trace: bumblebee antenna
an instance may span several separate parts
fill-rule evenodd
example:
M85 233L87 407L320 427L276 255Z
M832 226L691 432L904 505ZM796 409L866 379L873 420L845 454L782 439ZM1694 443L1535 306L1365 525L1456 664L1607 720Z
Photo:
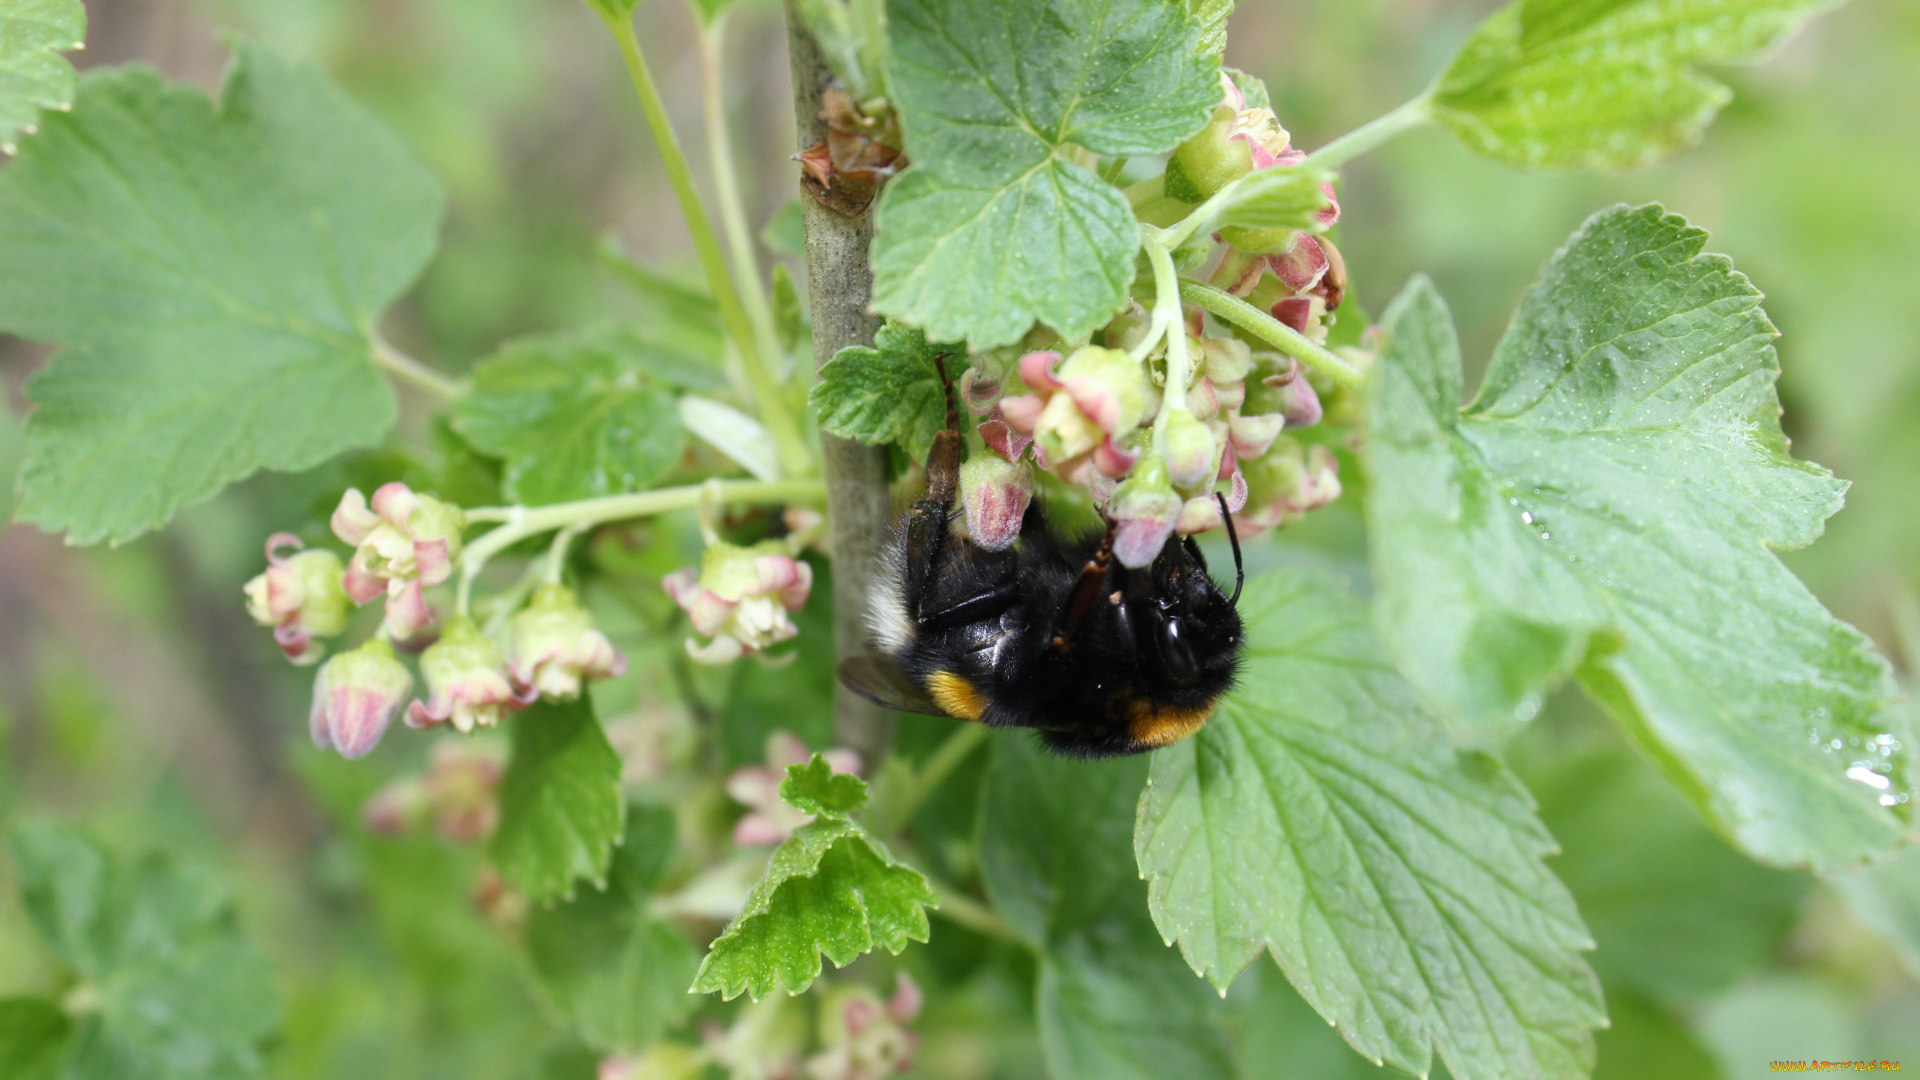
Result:
M1227 530L1234 559L1236 572L1236 582L1234 592L1229 600L1229 606L1235 606L1241 593L1244 580L1244 572L1241 551L1232 515L1228 508L1226 499L1216 491L1215 495L1220 507Z
M935 366L941 380L945 403L945 430L958 431L958 420L955 395L953 385L945 370L944 361L949 354L939 353L933 357Z

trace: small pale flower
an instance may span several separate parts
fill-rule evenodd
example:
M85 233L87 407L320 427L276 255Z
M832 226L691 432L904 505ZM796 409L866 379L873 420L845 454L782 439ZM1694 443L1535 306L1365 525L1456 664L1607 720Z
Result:
M322 549L302 550L303 543L290 533L276 533L266 542L267 570L246 583L249 615L260 625L274 627L274 637L288 659L301 666L317 662L326 651L313 643L312 638L335 636L344 630L352 607L342 585L343 567L338 555ZM284 554L282 549L292 549L293 555Z
M1242 467L1249 489L1245 512L1236 512L1236 521L1245 535L1293 522L1337 499L1342 491L1338 473L1338 461L1326 446L1316 445L1306 448L1290 437L1282 437L1264 458L1246 463Z
M1116 524L1113 554L1123 565L1137 569L1151 564L1172 534L1185 503L1169 481L1165 463L1157 456L1147 456L1114 492L1106 511Z
M411 675L395 657L392 645L384 639L376 638L353 650L336 655L321 667L316 678L310 718L310 732L317 747L336 750L348 758L359 758L372 750L406 699L413 683Z
M924 998L910 976L899 973L894 994L883 1004L872 991L862 986L840 987L827 997L821 1021L823 1050L807 1061L808 1080L879 1080L911 1070L918 1043L917 1035L909 1026L919 1013Z
M1001 399L1001 416L1014 431L1033 435L1046 467L1065 478L1078 479L1091 455L1106 437L1121 438L1142 422L1149 397L1143 367L1125 352L1090 345L1079 348L1062 364L1056 352L1031 352L1020 360L1020 376L1036 393Z
M572 591L559 584L546 584L536 589L527 607L508 621L508 671L524 696L532 691L549 700L574 700L580 695L583 680L616 677L626 673L627 659L593 624L592 615L580 604Z
M765 541L748 548L719 542L706 549L698 574L690 567L676 571L663 579L663 588L688 615L696 631L712 639L703 645L690 638L686 644L690 657L704 664L725 664L788 640L798 632L788 615L804 607L812 584L811 566L790 556L780 541Z
M495 727L504 713L527 703L531 698L517 696L509 682L504 651L499 644L484 636L470 616L456 616L448 622L438 641L424 651L419 662L430 692L429 701L412 703L405 718L410 727L423 728L450 722L460 733L470 733L477 727Z
M1034 491L1034 479L1031 467L1024 462L1013 463L994 452L975 455L961 467L959 479L961 496L969 535L975 544L990 551L1002 551L1010 547L1018 536Z
M767 737L763 764L736 769L727 779L725 789L730 797L751 810L736 823L733 840L741 846L765 846L781 843L794 831L812 821L813 817L794 808L779 798L779 789L789 766L808 763L812 755L804 743L790 732L776 731ZM861 766L860 755L851 749L835 748L824 751L822 755L835 773L857 774Z
M348 489L331 518L333 533L356 548L344 578L344 589L357 605L386 594L388 631L398 641L414 640L432 622L432 612L424 600L423 587L439 584L450 576L454 560L458 558L465 518L459 507L413 491L404 483L392 482L377 489L370 503L358 489Z
M441 739L432 749L423 782L424 793L437 829L448 840L461 843L476 842L489 836L497 825L499 813L498 790L505 769L498 747L487 743L449 737Z

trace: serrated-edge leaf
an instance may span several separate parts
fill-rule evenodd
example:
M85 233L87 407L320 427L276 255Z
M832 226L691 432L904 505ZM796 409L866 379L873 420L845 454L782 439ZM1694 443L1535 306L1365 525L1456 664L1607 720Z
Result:
M0 149L12 154L16 132L35 130L39 110L70 108L77 82L73 65L59 53L83 48L88 16L80 0L13 0L0 9Z
M816 752L807 763L790 765L779 787L778 796L790 806L808 813L822 816L845 817L864 808L868 800L867 784L856 775L835 772L823 756Z
M1788 454L1773 386L1778 368L1759 292L1722 257L1701 254L1707 236L1656 205L1597 213L1552 260L1501 344L1475 403L1459 413L1460 360L1447 309L1428 283L1417 280L1393 307L1390 345L1372 379L1369 512L1377 582L1376 621L1401 667L1426 700L1470 737L1485 738L1527 714L1545 692L1576 668L1583 684L1715 824L1754 857L1779 865L1833 868L1902 842L1905 824L1857 774L1845 738L1899 742L1870 766L1892 790L1912 790L1910 745L1887 668L1861 634L1830 616L1774 554L1812 542L1840 503L1844 484Z
M874 446L896 441L914 461L924 460L938 431L945 427L945 397L934 358L943 354L957 357L948 374L958 377L959 347L931 344L920 332L895 323L887 323L877 333L875 347L855 346L844 348L819 370L819 380L809 393L809 401L817 410L822 430Z
M1368 1059L1425 1076L1434 1049L1461 1080L1584 1075L1592 1068L1594 1027L1605 1024L1598 983L1579 954L1592 946L1570 896L1543 864L1554 847L1524 790L1497 761L1454 751L1380 654L1363 608L1339 586L1305 571L1278 570L1250 580L1240 605L1249 641L1239 688L1195 737L1155 754L1136 822L1135 849L1155 922L1194 967L1222 989L1263 951L1270 952L1302 995Z
M1325 231L1317 215L1330 204L1323 185L1333 180L1333 175L1321 170L1282 166L1254 172L1234 183L1232 192L1218 211L1218 225L1260 229L1285 228Z
M898 955L909 941L926 942L931 931L924 908L938 905L938 896L919 873L896 861L882 844L849 819L825 816L801 828L781 844L738 915L710 947L691 988L694 993L719 993L728 1001L745 991L756 1002L778 987L793 995L803 993L822 972L822 955L841 967L878 946ZM813 915L834 912L825 925Z
M1696 63L1752 61L1763 57L1803 23L1845 0L1517 0L1484 21L1437 82L1431 105L1435 118L1478 152L1515 165L1552 168L1576 166L1623 168L1648 163L1693 143L1731 97L1731 90L1695 69Z
M624 825L624 802L620 784L620 760L605 735L586 696L572 702L539 702L512 719L512 755L499 787L500 820L490 850L501 874L537 901L571 893L577 880L602 881Z

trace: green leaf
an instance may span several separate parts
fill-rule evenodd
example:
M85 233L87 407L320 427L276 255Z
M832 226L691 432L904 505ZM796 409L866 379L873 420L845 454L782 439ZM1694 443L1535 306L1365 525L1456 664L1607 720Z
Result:
M781 788L782 798L797 808L824 815L796 831L776 849L768 868L729 927L713 942L692 984L693 993L720 993L728 1001L745 991L757 1002L778 987L793 995L803 993L822 972L822 954L841 967L879 946L897 955L909 941L927 942L930 930L924 907L938 905L938 896L920 873L895 861L884 845L842 814L865 804L865 785L856 777L836 777L817 753L808 765L792 767Z
M1308 571L1278 570L1249 580L1240 607L1248 644L1239 686L1198 735L1155 754L1135 833L1135 850L1161 933L1178 942L1189 963L1223 989L1265 949L1302 994L1363 1056L1424 1076L1434 1049L1458 1079L1585 1075L1593 1065L1593 1028L1605 1022L1597 982L1579 954L1592 946L1567 891L1541 864L1553 845L1520 785L1493 759L1455 751L1381 656L1361 607L1339 587Z
M1043 950L1035 998L1043 1048L1054 1080L1222 1080L1233 1075L1220 1003L1161 940L1147 915L1145 892L1128 855L1131 818L1147 773L1144 759L1082 762L1049 757L1020 732L997 738L981 799L981 864L989 895L1016 932Z
M834 772L823 756L816 752L807 764L789 766L779 789L779 797L786 803L809 814L845 818L865 807L868 799L867 786L858 776Z
M861 346L844 348L819 371L819 380L810 392L810 403L819 410L820 427L834 434L872 445L897 442L914 461L924 461L936 434L945 427L945 398L935 357L946 356L950 375L957 377L965 358L959 346L929 344L920 332L889 322L878 332L875 349Z
M1409 287L1385 320L1392 342L1375 373L1369 411L1369 520L1378 586L1376 619L1401 669L1434 707L1472 738L1492 738L1537 709L1542 694L1572 671L1707 816L1752 856L1776 864L1836 868L1901 842L1904 822L1877 797L1913 789L1905 752L1882 755L1860 746L1909 745L1887 670L1861 634L1831 617L1773 554L1812 542L1845 488L1823 469L1791 458L1779 426L1773 328L1760 308L1760 293L1722 257L1700 255L1707 235L1655 206L1598 213L1549 264L1500 345L1476 401L1460 412L1461 363L1446 306L1423 280Z
M1590 167L1625 168L1654 161L1694 143L1733 94L1725 86L1694 69L1698 63L1748 61L1764 55L1807 20L1838 5L1839 0L1517 0L1485 21L1440 78L1430 105L1435 118L1478 152L1511 164L1541 168Z
M593 11L604 19L620 21L630 19L634 10L638 6L639 0L583 0ZM705 0L696 0L696 4L705 2Z
M471 386L454 407L454 428L478 450L505 459L504 491L514 501L537 505L624 493L646 488L675 469L687 445L676 398L664 385L680 362L673 354L629 332L602 331L534 337L513 342L475 367Z
M1082 338L1125 304L1140 235L1131 208L1119 191L1071 159L1076 147L1104 156L1164 153L1204 126L1219 98L1217 59L1198 52L1200 24L1168 0L893 0L889 10L893 46L892 85L914 166L887 185L880 202L873 254L875 310L924 330L932 340L968 340L976 350L1016 342L1037 320L1068 338Z
M804 215L798 198L788 200L770 217L759 233L762 244L773 254L800 259L806 258Z
M259 1044L278 1026L279 1012L271 973L263 957L241 934L229 894L208 878L157 857L122 864L81 832L64 825L40 822L15 831L10 846L15 874L29 918L81 981L68 1000L84 1003L73 1024L60 1075L79 1080L243 1080L265 1076ZM43 1014L37 1022L44 1037L51 1022ZM24 1024L34 1018L14 1014Z
M671 808L637 805L629 810L623 843L613 858L604 890L582 890L572 900L530 911L524 936L536 978L557 1012L567 1019L581 1039L604 1054L636 1051L654 1040L694 1002L685 990L697 967L693 946L679 930L646 914L646 901L674 854L675 822Z
M1915 978L1920 978L1920 847L1909 846L1892 859L1828 879L1856 918L1888 944Z
M87 22L86 11L80 0L12 0L0 13L0 151L15 152L14 137L20 131L34 132L40 109L65 110L72 102L77 78L70 62L58 54L83 47Z
M17 514L77 543L129 540L259 468L298 470L379 440L395 419L393 395L373 365L372 329L382 309L409 286L434 250L443 200L435 180L375 119L310 70L241 43L218 109L198 92L134 67L86 78L71 114L52 114L0 177L0 329L65 346L27 386L33 403Z
M1234 0L1185 0L1186 6L1193 19L1202 27L1198 47L1201 53L1219 56L1225 48L1227 41L1228 20L1234 8ZM1264 100L1256 104L1249 100L1249 107L1266 107ZM1235 73L1237 83L1239 73Z
M1306 229L1319 232L1325 229L1316 216L1330 204L1322 185L1332 180L1332 174L1298 167L1277 167L1255 172L1234 183L1231 192L1218 211L1215 224L1222 227Z
M57 1003L49 999L25 996L0 998L0 1075L15 1080L54 1080L71 1031L71 1024Z
M1563 849L1552 868L1572 893L1597 946L1592 960L1612 1004L1623 992L1675 1007L1693 1007L1767 967L1798 918L1811 881L1804 875L1766 868L1744 857L1704 826L1680 796L1619 739L1603 749L1561 757L1549 768L1517 767L1522 779L1540 801L1540 818Z
M619 757L608 742L586 696L572 702L539 702L512 719L513 754L500 786L500 822L490 851L501 873L537 902L572 892L575 879L603 880L623 823Z
M771 304L778 344L785 354L791 354L811 335L808 314L801 300L792 276L784 263L775 263L771 273Z

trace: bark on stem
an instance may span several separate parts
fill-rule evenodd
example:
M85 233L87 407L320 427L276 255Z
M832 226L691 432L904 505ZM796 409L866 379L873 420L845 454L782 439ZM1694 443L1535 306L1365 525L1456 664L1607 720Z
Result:
M884 450L821 433L831 532L836 656L843 658L866 648L866 589L879 571L878 548L891 519ZM825 208L803 191L801 201L805 226L814 354L817 369L844 347L872 344L881 321L868 310L873 286L868 255L872 234L871 213L853 221ZM831 72L794 8L794 0L786 0L786 12L799 147L806 149L825 139L826 125L820 118L823 94L832 81ZM835 742L858 750L874 768L884 758L892 743L894 715L835 684Z

